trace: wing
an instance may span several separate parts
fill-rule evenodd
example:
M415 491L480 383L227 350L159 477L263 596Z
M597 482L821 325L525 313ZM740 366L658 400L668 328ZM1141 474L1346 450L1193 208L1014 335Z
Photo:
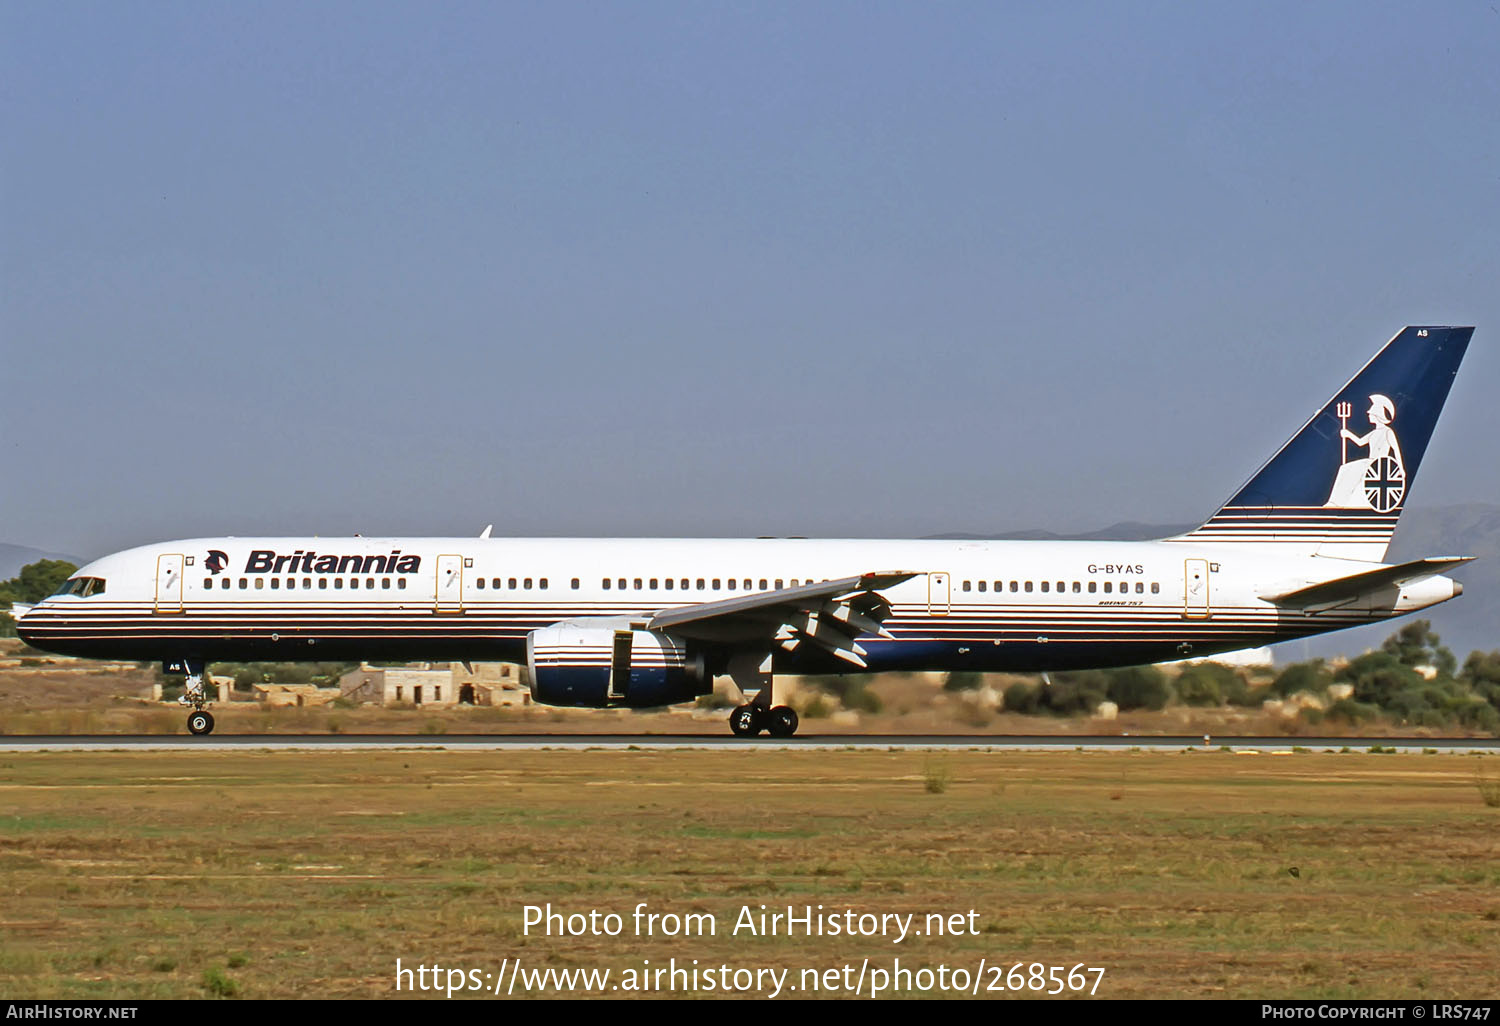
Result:
M1296 608L1300 608L1359 597L1380 588L1426 579L1469 561L1476 557L1430 557L1401 564L1386 566L1323 582L1280 594L1259 596L1265 600Z
M779 645L790 652L807 643L863 669L865 650L854 641L861 633L892 637L880 624L890 614L891 606L879 592L919 575L915 572L884 572L867 574L670 609L656 614L646 625L649 630L667 632L683 638L740 645L763 643L768 649Z

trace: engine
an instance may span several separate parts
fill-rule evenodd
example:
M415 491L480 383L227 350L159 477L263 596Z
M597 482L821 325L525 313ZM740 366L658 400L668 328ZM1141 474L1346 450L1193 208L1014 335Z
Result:
M706 671L704 652L692 649L685 640L616 623L591 623L586 621L562 623L530 632L526 647L534 701L548 705L602 707L611 706L650 707L687 701L712 691L712 678Z

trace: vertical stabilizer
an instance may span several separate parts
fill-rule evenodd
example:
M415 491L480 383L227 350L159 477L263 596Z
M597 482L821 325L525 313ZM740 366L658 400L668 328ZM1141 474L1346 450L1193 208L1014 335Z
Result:
M1212 518L1195 530L1174 540L1204 543L1258 543L1283 545L1330 556L1373 561L1382 560L1474 329L1470 327L1411 327L1402 330L1310 419Z

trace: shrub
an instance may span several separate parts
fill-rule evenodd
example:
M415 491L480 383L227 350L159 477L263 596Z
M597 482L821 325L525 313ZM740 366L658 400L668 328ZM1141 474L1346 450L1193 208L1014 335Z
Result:
M203 975L202 982L203 987L210 995L218 997L235 997L239 992L239 985L219 967L213 966L206 970Z
M1466 728L1480 730L1493 734L1500 735L1500 712L1493 706L1483 701L1471 701L1459 706L1457 716L1459 723Z
M1175 680L1174 686L1180 701L1189 706L1215 706L1221 704L1226 696L1226 691L1237 682L1243 687L1243 682L1237 673L1229 667L1214 663L1201 663L1186 667Z
M1422 688L1426 683L1425 679L1408 666L1400 662L1396 656L1386 651L1369 652L1352 661L1338 673L1337 679L1351 683L1354 701L1369 704L1386 709L1401 692Z
M825 718L831 715L832 708L824 696L820 693L814 693L811 698L802 704L800 711L800 716L805 719L816 719Z
M845 708L877 714L883 708L879 697L866 687L872 678L870 674L850 674L846 675L821 678L820 683L824 688L837 696Z
M1456 661L1451 651L1441 645L1441 637L1432 631L1429 620L1415 620L1404 625L1383 643L1382 651L1389 654L1406 666L1430 665L1437 668L1444 676L1452 676L1456 667Z
M929 758L924 764L924 789L930 794L941 794L946 791L951 780L951 772L945 761L939 758Z
M959 691L978 690L983 684L983 678L981 674L971 671L953 671L948 673L943 685L944 690L951 691Z
M1378 718L1380 712L1377 707L1350 699L1343 699L1334 703L1327 711L1327 718L1354 724L1361 724Z
M1039 706L1046 711L1062 716L1091 712L1108 696L1109 675L1102 671L1084 671L1057 675L1049 686L1043 686L1037 697Z
M1033 685L1017 682L1007 687L1004 693L1004 710L1024 714L1033 714L1037 712L1039 701L1039 689Z
M1305 692L1315 695L1324 695L1333 678L1324 663L1320 659L1307 662L1292 664L1280 672L1270 686L1270 690L1279 697L1285 697L1301 692Z
M1109 682L1108 696L1123 711L1138 709L1159 710L1165 706L1172 695L1164 674L1154 666L1136 666L1108 672Z

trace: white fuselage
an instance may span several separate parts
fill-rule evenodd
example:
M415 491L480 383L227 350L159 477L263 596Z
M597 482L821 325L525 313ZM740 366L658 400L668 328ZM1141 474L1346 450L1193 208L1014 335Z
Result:
M912 571L917 576L882 592L893 609L884 624L891 638L862 637L869 670L1040 670L1129 665L1252 647L1380 620L1453 597L1453 581L1439 576L1329 608L1292 611L1260 597L1377 566L1274 545L1204 545L1175 540L1136 542L622 539L355 538L206 538L139 547L92 562L73 577L97 582L41 601L21 618L20 634L38 648L81 656L150 660L523 660L530 631L577 618L640 618L668 609L873 572ZM849 672L851 667L814 650L776 656L781 672Z

